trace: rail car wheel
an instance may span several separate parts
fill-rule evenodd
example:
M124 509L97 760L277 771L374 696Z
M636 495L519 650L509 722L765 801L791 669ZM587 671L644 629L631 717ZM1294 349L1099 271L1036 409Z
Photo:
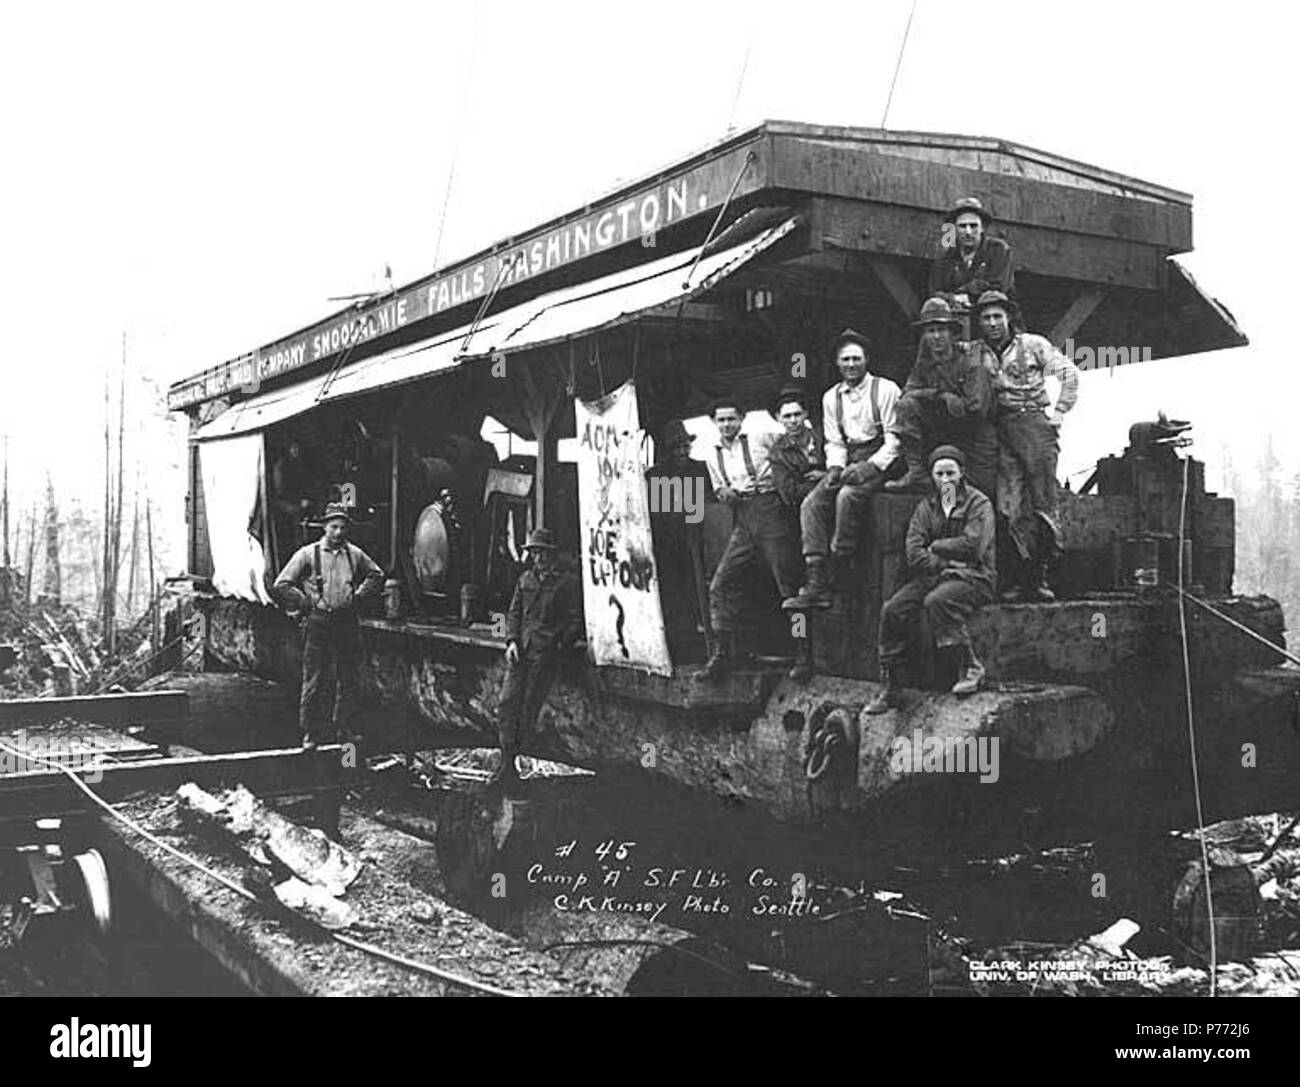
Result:
M94 848L72 857L80 875L90 916L98 932L103 936L109 932L112 922L112 907L110 887L106 865L100 852Z

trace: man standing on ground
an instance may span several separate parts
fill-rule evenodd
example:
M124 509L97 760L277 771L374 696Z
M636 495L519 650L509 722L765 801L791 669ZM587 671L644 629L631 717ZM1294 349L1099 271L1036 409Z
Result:
M937 447L929 457L934 492L919 503L910 520L906 540L906 562L910 580L886 602L881 612L878 648L883 688L863 712L877 715L901 704L900 672L924 616L936 650L959 649L962 655L959 678L950 693L967 696L981 687L986 673L971 644L966 621L979 607L993 600L995 576L995 529L993 509L987 497L963 480L964 453L951 444Z
M326 509L323 538L296 551L274 582L273 590L291 611L305 614L302 659L302 684L300 700L300 725L305 749L321 743L349 739L359 680L361 653L357 604L382 592L384 572L363 550L346 540L352 519L346 507L332 504ZM334 700L332 717L326 721L324 700L332 677Z
M761 564L768 569L782 598L797 592L800 576L799 538L796 525L775 489L769 455L775 441L773 434L741 434L743 416L734 400L715 399L711 415L720 435L707 463L718 500L732 507L733 530L710 583L710 607L714 632L714 645L699 678L711 680L731 668L739 657L738 630L744 607L743 579L752 566Z
M966 451L968 462L965 478L992 500L995 492L998 455L996 428L992 419L994 398L990 372L984 367L979 346L955 339L960 325L946 300L937 297L926 300L916 325L922 332L916 362L906 383L897 410L898 438L908 470L906 477L885 483L886 492L927 491L932 483L925 462L930 450L941 444L954 444Z
M835 359L842 378L823 397L823 422L827 471L801 504L802 547L808 573L804 587L782 603L786 610L824 609L831 607L832 562L847 562L859 545L865 509L871 494L880 490L898 457L896 408L901 393L895 382L868 373L869 340L853 329L846 329L835 341Z
M1003 569L1004 600L1052 601L1055 597L1047 583L1047 568L1062 551L1057 509L1057 467L1060 429L1064 417L1077 400L1079 373L1074 363L1042 336L1013 329L1014 306L1003 292L987 291L977 301L976 314L983 336L984 366L992 372L999 451L997 507L1012 546L1005 549L1006 560L1015 560L1016 570ZM1044 380L1049 376L1060 380L1060 394L1053 405Z
M557 676L562 652L579 640L584 630L581 607L581 587L576 577L561 568L552 530L542 528L530 532L524 549L530 561L518 579L507 615L505 660L507 665L499 697L499 735L502 759L495 780L508 787L519 782L516 758L531 730Z

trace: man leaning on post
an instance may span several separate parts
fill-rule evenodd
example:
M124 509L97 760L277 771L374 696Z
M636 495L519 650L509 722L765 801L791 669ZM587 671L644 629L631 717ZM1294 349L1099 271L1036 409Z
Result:
M356 604L381 592L384 578L382 570L362 549L346 540L352 519L346 507L334 503L326 508L323 538L296 551L274 582L273 590L289 611L303 616L302 684L299 716L304 748L314 748L319 743L351 738L351 715L355 706L361 662L360 627ZM323 700L331 671L335 690L332 717L327 720Z

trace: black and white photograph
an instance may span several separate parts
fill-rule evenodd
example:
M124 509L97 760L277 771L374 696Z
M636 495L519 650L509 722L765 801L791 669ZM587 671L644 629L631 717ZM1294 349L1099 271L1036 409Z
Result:
M0 258L7 361L0 413L0 992L33 1020L31 1053L54 1062L99 1058L142 1069L181 1044L182 996L887 998L862 1010L952 1017L989 999L1049 1000L1051 1022L1122 1007L1078 1052L1107 1064L1250 1062L1264 1005L1227 998L1300 996L1300 527L1300 435L1297 426L1293 23L1283 5L919 0L783 3L231 3L73 2L2 9ZM268 1067L295 1060L268 1021ZM346 1020L379 1023L379 1005L358 1001Z

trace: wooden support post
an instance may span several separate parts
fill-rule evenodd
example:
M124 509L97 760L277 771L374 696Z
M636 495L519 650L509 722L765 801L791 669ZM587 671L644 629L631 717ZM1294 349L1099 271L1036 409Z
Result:
M872 256L869 261L873 270L909 320L915 318L920 310L920 302L915 292L895 262L885 257Z
M391 437L391 476L390 499L390 524L391 558L390 571L395 574L399 567L399 502L398 498L399 488L400 439L399 433L395 428Z
M546 527L547 521L547 501L549 486L550 468L555 464L555 443L551 435L551 425L563 395L563 387L559 386L555 395L544 397L533 379L530 367L522 366L521 370L525 396L524 408L538 448L535 471L534 494L534 528Z
M270 512L269 497L269 490L271 473L267 455L267 444L264 432L262 438L262 467L260 493L260 511L263 524L264 578L264 588L269 591L270 583L278 573L276 536Z
M1089 286L1080 292L1053 329L1049 337L1051 343L1062 349L1066 341L1074 336L1099 305L1105 293L1101 286Z

